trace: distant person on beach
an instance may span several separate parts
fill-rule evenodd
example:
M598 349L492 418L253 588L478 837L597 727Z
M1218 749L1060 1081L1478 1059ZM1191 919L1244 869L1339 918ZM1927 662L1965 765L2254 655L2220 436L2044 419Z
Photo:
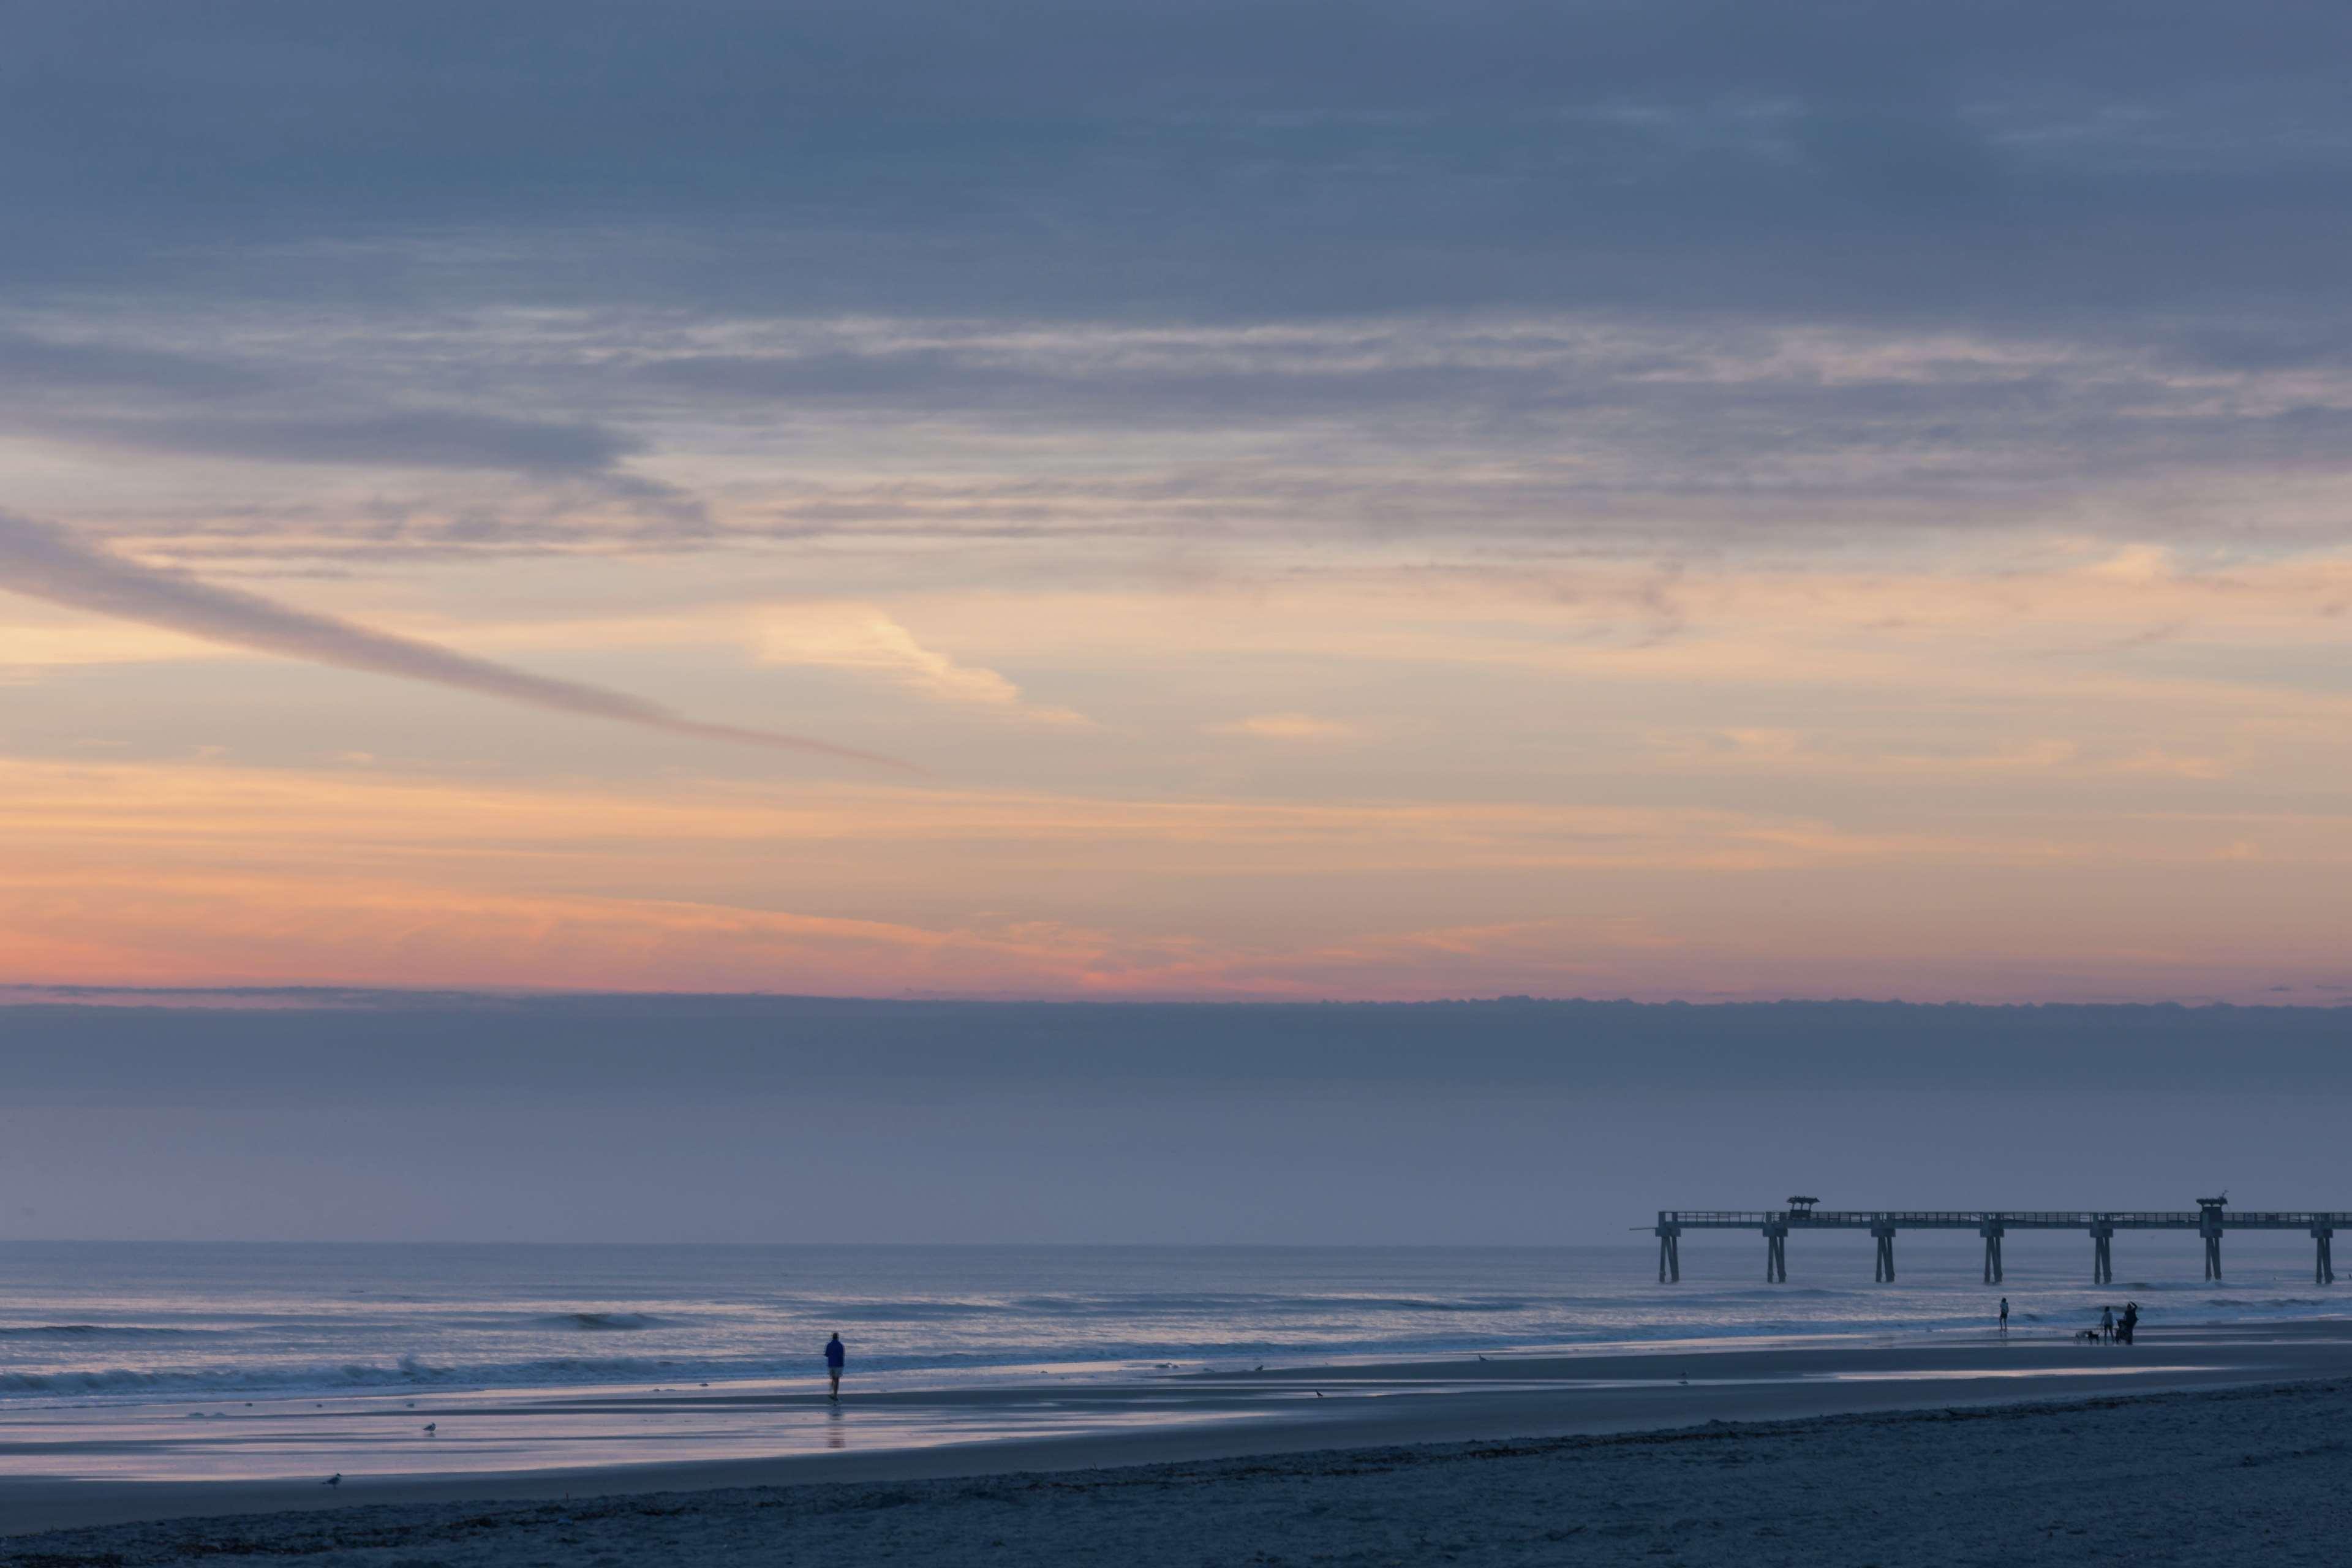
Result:
M2116 1335L2116 1323L2114 1310L2110 1307L2105 1307L2103 1310L2100 1326L2101 1337L2107 1342L2115 1342Z
M2120 1342L2129 1344L2133 1342L2139 1310L2136 1301L2127 1301L2116 1332Z
M2010 1309L2009 1300L2005 1297L2000 1299L1999 1310L1999 1326L2000 1333L2005 1335L2009 1325Z
M845 1360L845 1348L837 1331L831 1336L824 1348L824 1355L830 1381L830 1395L835 1401L838 1399L841 1378Z

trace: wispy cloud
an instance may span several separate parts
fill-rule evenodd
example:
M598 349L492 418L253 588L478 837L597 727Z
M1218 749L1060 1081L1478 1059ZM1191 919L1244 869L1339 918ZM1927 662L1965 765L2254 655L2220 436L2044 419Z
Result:
M532 420L438 410L409 410L322 416L185 416L164 419L113 421L89 430L96 437L134 446L277 462L512 471L544 476L604 474L638 444L591 422Z
M423 642L288 606L254 594L214 585L184 573L145 565L90 548L57 528L0 512L0 586L28 596L165 628L205 639L354 670L418 680L566 713L620 721L686 736L806 752L902 768L908 764L887 757L786 732L695 720L648 700L592 685L542 676Z
M770 663L810 665L875 671L938 700L995 710L1036 723L1077 727L1092 722L1069 708L1030 703L1015 683L993 668L961 663L947 654L924 645L905 626L878 608L854 605L812 607L761 625L756 640L761 658Z

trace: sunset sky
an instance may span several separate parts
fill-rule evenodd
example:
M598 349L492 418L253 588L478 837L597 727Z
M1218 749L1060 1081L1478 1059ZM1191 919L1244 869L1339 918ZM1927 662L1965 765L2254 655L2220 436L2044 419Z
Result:
M2352 1000L2352 113L2342 90L2352 10L2274 7L2258 39L2210 5L1302 5L634 4L126 6L80 0L9 10L0 114L0 986L331 984L1043 997Z

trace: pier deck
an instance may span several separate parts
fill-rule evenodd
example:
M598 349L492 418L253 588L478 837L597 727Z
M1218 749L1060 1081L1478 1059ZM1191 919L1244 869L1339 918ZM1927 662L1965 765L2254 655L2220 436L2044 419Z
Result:
M2008 1230L2081 1230L2094 1241L2094 1283L2113 1283L2111 1241L2117 1230L2193 1230L2205 1240L2205 1279L2221 1280L2221 1240L2227 1230L2302 1230L2315 1243L2315 1283L2333 1284L2332 1237L2337 1226L2352 1224L2352 1211L2284 1211L2231 1209L2225 1197L2201 1200L2189 1210L1822 1210L1814 1198L1794 1197L1780 1210L1660 1210L1654 1233L1660 1242L1660 1282L1679 1281L1679 1237L1685 1229L1739 1229L1758 1231L1767 1241L1767 1281L1786 1282L1786 1240L1792 1231L1866 1228L1877 1241L1875 1279L1889 1283L1895 1279L1894 1238L1903 1229L1969 1229L1985 1241L1984 1283L1996 1284L2002 1280L2001 1239Z

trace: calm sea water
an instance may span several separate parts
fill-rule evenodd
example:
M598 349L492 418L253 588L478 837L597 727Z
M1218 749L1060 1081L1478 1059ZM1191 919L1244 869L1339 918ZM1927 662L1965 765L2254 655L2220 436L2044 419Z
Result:
M1763 1285L1761 1241L1729 1233L1685 1237L1683 1284L1660 1286L1651 1245L1528 1249L105 1244L0 1243L0 1405L98 1405L184 1397L707 1383L816 1376L824 1336L837 1329L850 1346L854 1375L887 1385L947 1385L1055 1370L1122 1375L1160 1369L1675 1341L1980 1330L2005 1292L2021 1330L2063 1332L2095 1318L2100 1303L2137 1298L2153 1324L2333 1316L2336 1293L2313 1285L2306 1243L2231 1238L2232 1279L2223 1288L2200 1283L2196 1237L2118 1238L2118 1286L2089 1288L2089 1244L2079 1237L2010 1238L2008 1281L1997 1291L1980 1285L1973 1239L1902 1238L1900 1284L1872 1285L1867 1236L1793 1242L1789 1286Z

